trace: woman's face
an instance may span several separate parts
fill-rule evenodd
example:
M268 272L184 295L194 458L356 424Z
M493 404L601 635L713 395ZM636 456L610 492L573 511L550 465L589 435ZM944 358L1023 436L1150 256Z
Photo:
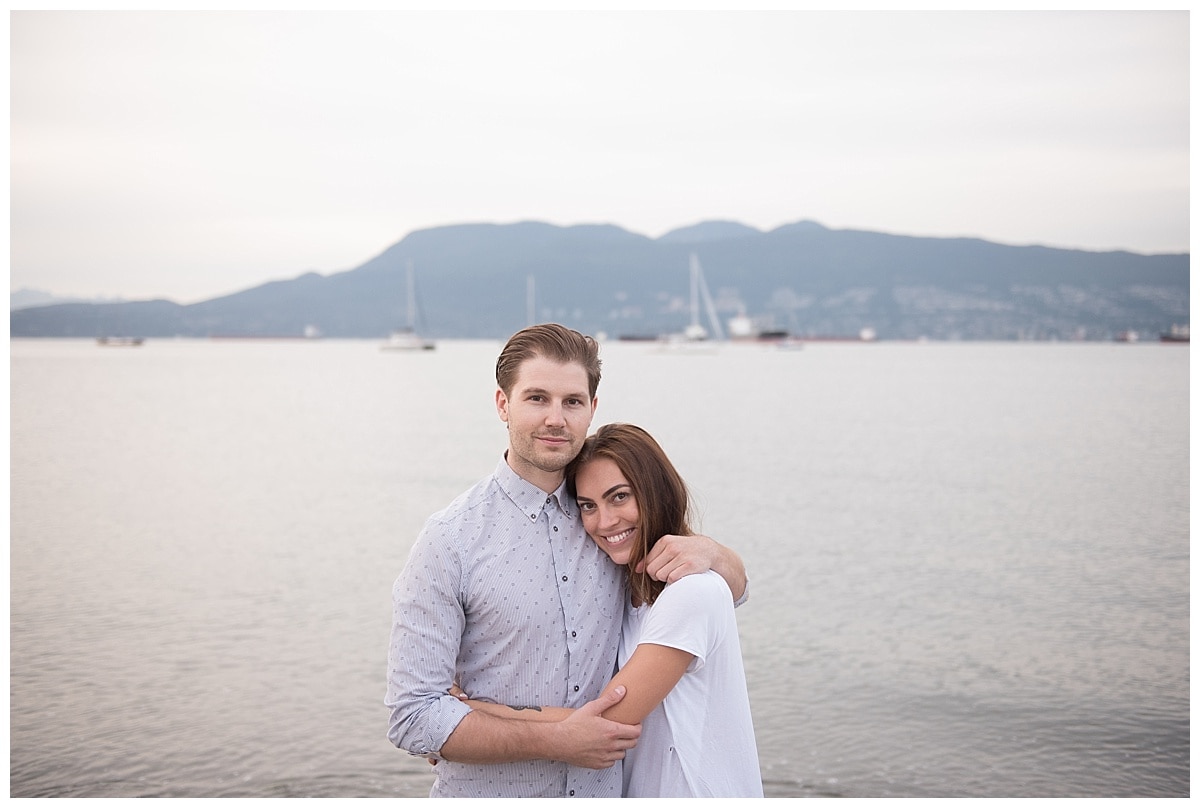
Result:
M576 494L584 527L591 538L619 565L628 565L637 539L638 506L632 488L613 460L602 457L587 462L578 470L575 480Z

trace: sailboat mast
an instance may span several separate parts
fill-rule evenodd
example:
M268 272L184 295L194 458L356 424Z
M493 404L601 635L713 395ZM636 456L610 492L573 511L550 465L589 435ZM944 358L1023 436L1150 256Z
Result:
M714 302L707 286L707 282L702 273L698 275L700 283L700 289L713 332L717 340L723 341L725 337L719 318L717 314Z
M416 312L415 287L413 263L411 259L407 262L407 325L410 331L415 331L416 327Z
M724 333L698 259L694 252L690 256L691 280L691 308L692 322L686 332L691 339L706 339L708 335L699 321L700 317L699 313L700 299L703 299L713 333L717 340L724 340Z

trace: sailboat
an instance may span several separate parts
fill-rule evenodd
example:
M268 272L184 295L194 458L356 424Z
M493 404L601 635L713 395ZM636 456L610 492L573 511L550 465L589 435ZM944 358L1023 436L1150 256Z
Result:
M698 346L707 349L715 349L708 330L700 322L700 304L703 302L715 340L723 341L725 337L714 303L707 286L699 260L694 252L690 256L691 294L690 307L692 320L682 333L667 335L664 339L668 348L681 348L689 346Z
M415 329L416 319L416 303L414 273L411 259L407 265L407 327L393 331L386 342L380 347L384 350L401 350L405 351L424 350L432 350L437 346L434 341L424 339L417 334Z

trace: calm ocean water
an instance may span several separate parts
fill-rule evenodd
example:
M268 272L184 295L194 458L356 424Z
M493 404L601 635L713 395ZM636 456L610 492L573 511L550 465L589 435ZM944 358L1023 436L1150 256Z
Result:
M623 419L643 425L659 438L697 494L705 532L740 550L751 572L752 598L738 614L767 796L946 797L1186 796L1190 793L1189 610L1189 347L1151 344L813 344L798 352L732 345L705 356L657 353L645 344L606 344L597 424ZM499 342L442 342L434 353L391 353L368 341L259 342L149 341L141 348L100 348L90 341L11 342L10 755L12 796L425 796L430 768L389 746L383 700L391 586L425 517L492 469L504 447L505 431L494 413L492 371Z

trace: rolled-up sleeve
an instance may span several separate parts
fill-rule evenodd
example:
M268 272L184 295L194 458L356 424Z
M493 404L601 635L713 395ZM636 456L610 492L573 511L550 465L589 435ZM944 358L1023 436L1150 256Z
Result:
M403 570L393 586L393 619L390 639L388 684L385 704L391 710L388 737L394 745L414 755L439 759L441 747L470 708L448 693L455 680L456 664L465 621L461 598L462 563L454 538L437 521L431 520L420 535Z
M735 600L734 607L737 608L741 606L748 601L750 594L750 582L748 576L747 578L744 589L741 597Z

